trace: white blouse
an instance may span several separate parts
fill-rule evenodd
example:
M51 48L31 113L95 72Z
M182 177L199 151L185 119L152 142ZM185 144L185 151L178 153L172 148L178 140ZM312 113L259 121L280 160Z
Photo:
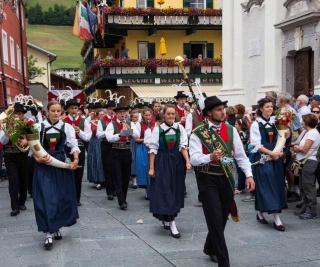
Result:
M152 153L157 154L159 146L159 127L160 127L165 131L170 127L163 123L159 126L157 126L153 129L150 140L149 141L149 146L150 152L148 153ZM177 129L179 126L180 132L180 139L179 150L180 152L182 147L183 148L187 149L188 145L188 139L187 134L183 126L178 123L174 123L172 127L172 128ZM166 135L170 135L175 134L175 130L171 129L166 133Z

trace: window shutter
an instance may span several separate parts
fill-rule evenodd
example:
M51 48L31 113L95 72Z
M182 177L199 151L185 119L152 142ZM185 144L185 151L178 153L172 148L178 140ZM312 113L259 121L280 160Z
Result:
M137 8L146 8L146 0L137 0Z
M183 7L190 7L190 0L183 0Z
M188 57L186 58L191 58L191 47L190 43L184 43L183 46L183 54L184 54Z
M214 58L214 44L212 43L207 43L206 48L207 46L207 58Z
M206 0L206 8L213 8L213 0Z
M154 7L154 0L147 0L147 7Z
M148 58L155 58L155 43L148 43Z

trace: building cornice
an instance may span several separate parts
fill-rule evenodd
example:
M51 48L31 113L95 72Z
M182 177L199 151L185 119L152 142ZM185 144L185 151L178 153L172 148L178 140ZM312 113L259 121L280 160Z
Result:
M242 3L241 5L244 11L245 12L249 12L252 6L257 5L257 6L261 6L264 1L265 0L250 0L246 3Z
M53 53L38 46L29 42L27 42L27 46L36 50L42 53L47 55L49 57L50 61L51 62L55 61L57 57L57 55Z

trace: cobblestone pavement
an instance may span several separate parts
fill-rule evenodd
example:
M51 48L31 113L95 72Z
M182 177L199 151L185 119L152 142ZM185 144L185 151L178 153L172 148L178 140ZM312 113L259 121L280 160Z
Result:
M49 252L43 248L44 234L38 232L34 215L32 199L28 198L26 211L21 212L17 217L10 217L10 202L7 182L0 182L0 265L5 267L28 266L108 266L153 266L157 267L176 266L216 266L202 251L207 229L202 210L197 201L197 190L193 172L188 172L187 177L187 187L188 195L185 202L185 207L181 212L176 220L178 229L183 237L179 239L171 238L169 230L164 230L160 222L149 213L148 202L144 198L144 189L129 189L128 198L128 210L124 211L120 210L116 200L108 202L104 189L97 191L84 179L82 196L81 201L83 205L79 208L80 219L76 225L61 230L63 237L62 241L54 241L54 246ZM278 232L272 226L272 216L266 215L269 225L262 225L255 220L254 202L242 202L241 199L246 195L236 195L241 218L239 223L228 221L226 229L226 238L230 256L231 266L248 266L252 267L261 266L304 267L320 266L319 246L320 242L320 219L316 219L304 221L293 215L295 204L290 204L288 209L283 211L281 218L286 227L286 232ZM143 224L137 224L137 220L143 220Z

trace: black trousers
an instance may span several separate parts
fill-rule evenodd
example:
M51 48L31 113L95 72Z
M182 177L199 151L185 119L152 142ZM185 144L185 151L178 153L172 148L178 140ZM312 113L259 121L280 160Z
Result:
M204 247L205 250L210 254L216 255L219 261L219 267L229 267L229 256L224 235L224 231L228 217L233 197L233 192L229 182L225 175L211 175L200 172L198 172L198 182L199 192L208 229L208 233Z
M9 192L11 200L11 210L20 210L20 205L24 205L27 197L28 177L28 152L22 152L20 153L5 153L4 156L7 173L9 184Z
M131 168L132 157L130 149L112 149L111 151L112 165L112 175L115 188L119 205L121 205L125 203L127 203L126 200L129 182L130 178Z
M79 160L78 165L82 167L75 169L74 171L74 175L76 190L77 201L78 203L80 202L81 194L82 181L84 172L85 158L85 147L83 146L79 146L79 148L81 152L79 155ZM66 156L71 159L72 162L74 158L72 154L70 154L71 149L70 148L65 146Z
M101 146L101 152L102 162L105 180L106 186L106 192L108 196L110 195L114 195L115 191L115 188L113 180L111 171L113 167L112 165L111 152L111 144L105 141L102 141Z

